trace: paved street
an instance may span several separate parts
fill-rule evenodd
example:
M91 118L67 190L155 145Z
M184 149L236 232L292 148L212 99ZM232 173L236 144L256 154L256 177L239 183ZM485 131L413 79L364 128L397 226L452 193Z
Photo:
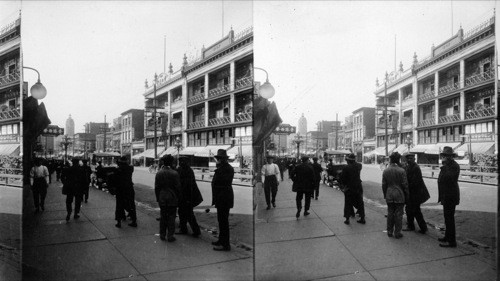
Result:
M385 213L387 209L371 203L365 203L367 225L361 225L352 220L350 226L343 223L343 211L344 197L342 192L321 184L319 200L312 200L310 216L295 219L295 193L291 192L291 180L286 180L280 183L277 199L277 207L267 211L263 191L259 190L255 229L255 271L257 280L439 280L496 280L495 258L485 257L461 242L457 248L440 248L436 237L442 236L439 230L432 229L425 235L414 232L405 232L402 239L388 238L384 231L386 223Z
M214 235L204 230L199 238L194 238L188 235L176 235L177 241L170 243L159 240L159 223L155 219L158 214L143 206L137 208L139 227L133 228L124 223L121 229L116 228L114 218L115 201L114 196L91 187L89 203L82 203L81 217L77 220L72 219L67 224L65 220L65 197L61 193L60 183L54 183L49 187L45 212L34 215L30 193L25 196L23 234L23 280L194 280L198 279L213 280L251 280L253 275L253 264L252 251L235 245L230 252L213 252L210 242L215 241Z

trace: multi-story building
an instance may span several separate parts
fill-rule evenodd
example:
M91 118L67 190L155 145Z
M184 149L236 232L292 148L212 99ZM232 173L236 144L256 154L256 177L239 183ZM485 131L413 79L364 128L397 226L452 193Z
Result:
M74 121L71 116L70 114L66 121L65 128L65 134L70 137L73 137L75 133L75 125Z
M119 152L120 152L119 147L113 147L113 128L111 128L108 132L104 133L96 134L96 140L95 138L96 144L96 152L104 152L104 148L106 148L106 151Z
M21 120L21 99L27 97L26 93L27 83L22 83L21 75L22 71L21 52L21 20L19 16L0 29L0 155L11 156L19 156L21 147L21 132L20 128Z
M375 108L366 107L362 107L352 112L352 123L353 127L352 132L352 151L356 156L358 161L362 161L362 155L364 151L363 145L365 139L373 138L375 134L375 125L374 121L375 115Z
M354 128L353 115L349 115L349 116L345 118L345 122L343 127L344 131L344 143L343 141L344 149L347 150L351 150L352 152L353 146L353 134Z
M328 148L328 133L323 131L310 131L308 132L307 133L306 141L307 153L310 154L321 155L320 151L323 151Z
M129 109L121 114L121 136L120 140L121 154L123 156L130 156L132 148L132 143L136 141L143 140L144 136L144 110L140 109Z
M112 127L110 128L110 132L112 132L112 141L110 149L115 152L120 152L121 148L121 135L122 125L121 116L118 117L113 119Z
M301 135L302 136L306 136L307 134L307 119L305 117L303 113L302 114L298 121L297 133Z
M161 74L151 88L146 82L146 112L145 155L149 155L149 151L154 148L154 133L156 129L158 151L164 150L163 153L177 154L176 143L183 144L179 154L192 156L195 165L208 165L209 154L216 154L218 149L229 149L228 154L235 155L241 150L244 156L251 157L253 90L253 29L249 28L240 33L236 34L231 30L228 35L207 48L202 49L200 58L189 64L185 55L182 68L174 73L170 65L168 74ZM241 145L234 145L241 141ZM157 114L153 115L156 108Z
M73 138L73 146L74 156L77 157L88 157L89 153L95 152L96 148L96 136L95 134L85 133L76 133Z
M386 139L389 139L389 152L395 150L401 153L409 149L417 155L417 162L438 164L440 150L445 146L451 146L463 155L467 152L478 153L493 153L497 144L496 131L498 113L496 103L498 97L496 65L495 19L492 17L468 32L464 32L462 28L453 36L437 46L432 47L430 56L419 61L415 53L411 69L403 70L402 63L398 72L387 77L386 86L377 84L378 88L375 92L377 100L377 150L383 151ZM389 108L387 116L388 134L385 134L385 121L383 113L385 105ZM464 141L471 144L467 146L461 146Z
M316 123L317 127L317 131L328 133L332 132L335 130L335 126L341 123L339 122L341 121L329 121L321 120L323 121L319 121Z
M89 122L84 125L85 131L85 133L90 134L94 134L96 135L102 133L106 127L104 126L107 126L107 123L103 123Z

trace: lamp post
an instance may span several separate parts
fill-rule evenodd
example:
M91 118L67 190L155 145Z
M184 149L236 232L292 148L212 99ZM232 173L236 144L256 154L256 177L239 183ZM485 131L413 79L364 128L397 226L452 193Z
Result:
M64 135L63 139L60 143L60 145L64 148L65 154L65 163L67 160L67 152L68 146L72 144L71 140L70 142L70 137L69 137L66 135Z
M410 136L409 134L406 139L406 140L405 144L406 143L408 147L408 153L410 153L410 149L412 145L413 141L411 137Z
M44 86L40 81L40 74L36 69L29 67L23 66L23 68L28 69L35 71L38 75L38 78L37 83L36 83L32 86L30 90L31 94L35 99L40 100L44 98L46 96L47 92L46 88Z
M174 144L175 148L176 146L177 152L177 162L179 159L180 150L182 147L182 140L178 137L176 137Z
M259 92L260 96L266 99L269 99L273 97L275 93L275 91L274 87L270 84L268 79L268 75L267 71L261 68L255 67L253 68L256 69L264 71L266 74L266 82L262 84L259 88Z
M299 159L300 157L300 144L304 141L301 138L300 134L297 134L294 140L293 141L297 146L297 160L301 160Z

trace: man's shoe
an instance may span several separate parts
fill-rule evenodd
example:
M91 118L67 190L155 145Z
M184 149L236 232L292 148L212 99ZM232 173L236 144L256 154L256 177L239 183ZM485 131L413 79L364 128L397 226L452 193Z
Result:
M45 210L44 206L41 206L41 211L43 212Z
M220 241L215 241L211 243L213 246L221 246L221 245Z
M196 238L200 236L201 234L201 232L195 232L191 234L193 235L192 236Z
M77 214L75 214L74 217L74 219L77 219L81 217Z
M439 240L437 241L442 242L447 242L448 241L446 237L442 237L437 239Z
M405 228L403 229L401 230L403 231L415 231L415 228Z
M165 236L161 236L160 234L160 239L164 241L166 240L166 237Z
M366 222L364 218L361 219L356 221L359 223L362 224L366 224Z
M388 232L388 234L387 232L388 237L393 237L393 233Z
M349 218L346 218L344 222L345 224L349 225L350 223Z
M160 221L162 219L159 217L155 219L157 220L155 221Z
M307 211L305 211L304 214L304 216L308 216L310 213Z
M230 249L230 246L224 246L220 245L220 246L213 247L213 250L218 251L230 251L231 247Z
M135 222L131 222L133 223L127 224L132 227L137 227L137 223Z
M69 221L70 219L70 214L67 214L66 219L66 221Z
M272 208L268 205L266 209L266 210L270 210Z
M428 229L420 229L418 232L422 234L426 234L427 230Z
M274 208L276 208L276 204L273 202L272 204Z
M297 220L300 216L300 209L299 209L296 214L296 215Z
M167 242L172 242L176 241L176 238L172 236L173 237L168 237L167 240Z
M318 197L316 195L315 200L318 200Z
M448 247L452 248L456 248L457 246L457 244L455 243L448 243L446 244L439 244L440 247L443 247L448 248Z
M34 212L35 214L39 213L39 209L37 207Z
M403 234L399 233L398 233L393 236L397 239L404 237L403 236Z
M121 228L121 223L119 220L115 225L115 227L120 228Z

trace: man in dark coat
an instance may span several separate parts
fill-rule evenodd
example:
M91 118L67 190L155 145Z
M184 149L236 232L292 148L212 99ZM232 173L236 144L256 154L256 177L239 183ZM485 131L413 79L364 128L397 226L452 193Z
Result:
M315 178L314 171L312 167L309 163L309 159L306 155L301 158L301 163L294 168L291 176L293 183L292 187L292 191L297 193L296 198L296 205L297 209L296 218L299 219L302 206L302 198L305 197L304 217L305 216L309 215L309 211L311 198L311 195L314 191Z
M89 187L91 179L91 175L92 173L91 169L88 165L88 161L87 159L83 159L82 161L83 163L82 167L84 174L85 178L84 193L84 202L86 203L88 202L89 194Z
M79 164L80 159L72 158L72 166L64 168L62 172L61 179L63 186L63 194L66 194L66 208L67 212L66 221L69 221L72 211L73 198L75 202L74 215L74 219L78 219L80 217L79 215L82 198L84 189L84 181L85 183L84 173L82 168Z
M194 237L198 237L201 233L200 229L193 211L193 208L200 204L203 200L202 196L197 185L194 173L188 163L188 157L179 157L179 167L176 169L180 177L181 189L182 196L179 202L179 208L178 210L179 216L180 234L188 234L187 223L189 223Z
M135 202L135 196L134 185L132 180L132 176L134 171L134 167L128 164L128 160L124 155L117 161L118 167L113 172L111 176L110 184L113 185L116 191L116 198L115 219L117 222L116 227L121 228L121 220L126 220L125 211L127 211L132 221L128 226L137 227L137 220ZM87 183L87 189L88 187L88 181ZM90 179L86 179L87 181Z
M438 179L438 192L439 196L438 200L443 206L443 210L446 230L445 231L445 236L438 239L441 242L448 242L439 245L442 247L456 247L455 218L455 211L456 205L459 205L460 199L460 192L458 184L458 180L460 172L460 165L453 159L456 155L451 147L445 146L442 153L439 154L443 159L440 173Z
M234 177L234 169L228 162L227 150L219 149L216 156L214 156L217 161L216 168L212 181L212 207L214 204L217 209L217 215L219 227L219 234L218 241L211 243L216 247L212 248L217 251L230 251L229 212L234 205L234 195L232 186L232 182Z
M360 217L360 219L356 221L362 224L366 224L365 217L362 182L360 178L360 172L362 168L362 164L356 162L356 156L352 153L346 156L347 166L344 167L340 176L340 183L344 192L345 198L344 210L345 224L350 224L349 219L351 215L354 215L353 208L356 208Z
M295 158L293 159L289 162L287 167L288 169L289 179L292 179L292 175L296 165L297 165L296 159Z
M162 157L163 166L161 168L157 173L155 177L155 191L156 199L160 207L160 239L172 242L176 240L174 236L175 230L175 220L177 209L181 195L181 184L178 172L173 169L172 166L174 159L172 155L169 154Z
M105 175L104 169L101 161L99 161L97 162L96 171L97 185L99 190L102 190L103 183Z
M408 181L409 189L409 199L406 206L407 222L407 228L403 229L403 231L414 231L415 229L414 220L416 219L420 229L419 232L423 234L427 233L427 226L420 208L421 203L422 204L430 198L430 196L426 186L423 180L421 170L419 166L415 161L415 155L411 153L405 154L406 162L405 168Z
M318 163L318 159L317 157L313 157L313 164L312 164L314 171L315 178L314 189L314 194L315 200L318 200L319 194L319 188L321 180L321 176L323 169L321 165L321 164Z

